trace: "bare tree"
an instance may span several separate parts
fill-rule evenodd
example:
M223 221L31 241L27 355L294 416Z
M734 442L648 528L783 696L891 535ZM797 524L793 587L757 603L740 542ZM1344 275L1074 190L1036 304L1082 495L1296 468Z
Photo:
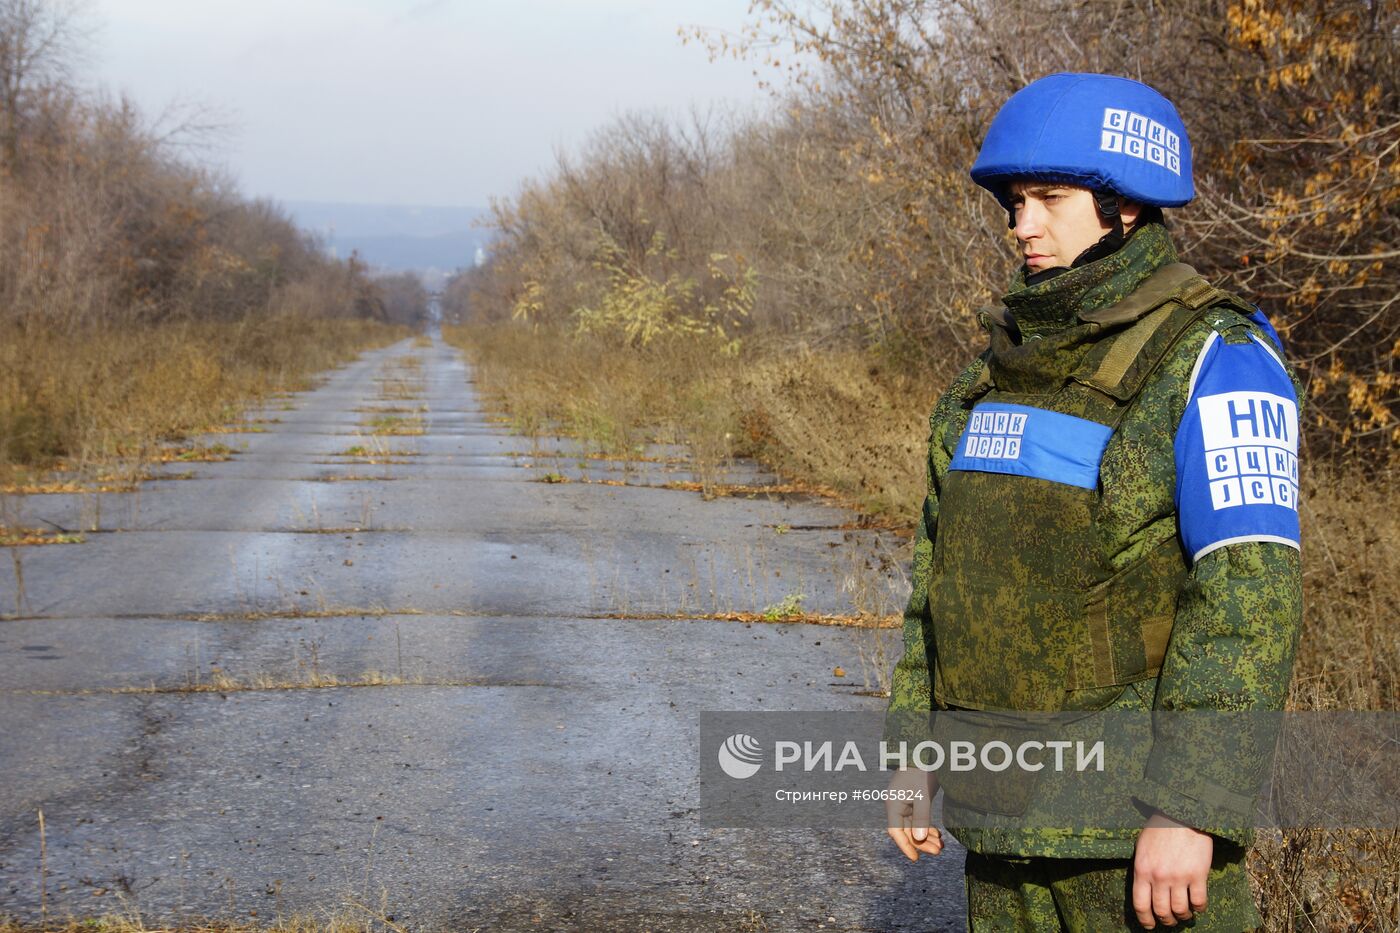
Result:
M85 20L88 0L0 0L0 165L11 169L18 158L20 128L30 96L45 85L67 82L86 45L91 31Z

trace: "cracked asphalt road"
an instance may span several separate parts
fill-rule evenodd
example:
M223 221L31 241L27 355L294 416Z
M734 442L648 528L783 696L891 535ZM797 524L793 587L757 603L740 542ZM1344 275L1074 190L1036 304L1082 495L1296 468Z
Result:
M704 499L660 484L691 478L678 450L652 449L657 461L621 463L583 458L568 440L513 437L483 411L461 354L434 335L431 347L403 341L329 373L320 387L254 412L265 432L204 437L247 448L226 462L168 465L167 475L193 469L193 479L153 479L130 493L14 497L23 524L84 530L85 543L19 548L24 600L8 567L0 588L0 866L0 916L40 919L40 809L44 817L49 917L135 910L149 923L204 917L264 921L289 912L333 910L357 898L408 929L919 930L962 929L961 850L909 865L881 831L709 829L698 822L698 714L704 710L880 710L884 701L869 694L898 651L897 630L706 620L704 614L761 611L799 593L806 612L850 613L854 589L870 610L898 612L906 590L879 557L899 558L898 544L875 532L840 529L852 516L822 502L782 495ZM388 415L423 434L371 435L365 419ZM732 467L729 482L773 482L751 463ZM351 448L386 454L368 463Z

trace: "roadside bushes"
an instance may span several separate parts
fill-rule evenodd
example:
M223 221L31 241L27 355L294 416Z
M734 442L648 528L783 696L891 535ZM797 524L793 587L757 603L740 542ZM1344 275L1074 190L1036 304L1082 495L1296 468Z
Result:
M829 0L812 5L762 0L744 36L695 36L719 53L769 60L797 78L766 113L726 119L696 113L679 122L632 114L599 131L585 147L492 208L498 234L486 265L460 276L448 289L445 310L458 319L579 323L616 296L616 269L653 289L644 305L672 318L712 304L716 293L737 285L753 296L747 313L724 324L730 338L762 331L793 335L816 347L881 348L914 366L940 370L975 353L974 312L1001 294L1015 261L1003 211L966 176L990 117L1009 94L1038 75L1060 70L1103 71L1141 77L1176 101L1192 132L1199 197L1168 219L1185 258L1209 277L1256 300L1278 325L1308 385L1310 454L1354 459L1379 469L1400 447L1400 315L1393 313L1400 273L1400 6L1356 0L1205 0L1145 6L1113 0L891 0L876 4ZM743 265L712 278L705 267L712 253L733 257ZM679 282L697 283L694 295L678 294Z
M99 324L73 331L0 325L0 486L24 478L34 478L59 461L82 476L122 463L134 475L164 441L178 440L189 433L212 430L239 417L245 405L259 404L275 393L308 389L310 375L351 360L363 349L403 338L409 332L371 321L282 314L249 316L235 322L195 321L110 326Z
M403 336L405 330L383 326L391 318L383 291L359 260L333 261L273 203L242 198L227 179L184 158L172 141L198 133L198 125L156 131L129 101L81 89L71 80L71 63L83 38L82 5L55 0L0 0L0 477L42 470L58 461L92 466L109 457L143 457L160 440L232 419L244 400L300 385L306 374L343 360L355 350ZM394 319L417 324L426 298L391 283Z
M162 322L184 318L231 320L285 303L282 292L295 286L300 294L298 313L352 315L358 293L372 290L362 265L331 261L271 202L243 200L222 180L169 154L130 106L53 92L44 98L43 134L18 138L16 158L0 174L0 319L26 327L71 329L99 323ZM325 291L325 301L312 298L312 291Z

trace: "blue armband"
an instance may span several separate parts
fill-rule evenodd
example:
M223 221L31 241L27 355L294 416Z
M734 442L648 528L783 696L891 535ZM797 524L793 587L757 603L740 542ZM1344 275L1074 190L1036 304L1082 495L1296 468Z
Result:
M1193 562L1218 547L1245 541L1271 541L1299 548L1299 406L1295 389L1275 348L1253 335L1246 343L1228 343L1213 331L1202 348L1191 378L1187 405L1175 437L1176 493L1181 539Z

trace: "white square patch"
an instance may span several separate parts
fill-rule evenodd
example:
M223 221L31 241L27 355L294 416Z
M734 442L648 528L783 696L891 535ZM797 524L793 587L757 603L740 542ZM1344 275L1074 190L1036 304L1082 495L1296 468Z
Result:
M1272 494L1269 480L1265 477L1242 477L1243 500L1246 505L1259 504L1273 504L1274 500Z
M1180 176L1180 137L1162 124L1143 115L1122 108L1105 108L1101 129L1100 150L1141 159Z
M1213 508L1217 510L1242 505L1243 499L1240 488L1240 483L1238 479L1228 479L1210 483L1210 490Z
M1224 448L1219 450L1209 452L1206 457L1207 470L1208 478L1212 480L1239 475L1236 457L1236 452L1234 448Z

